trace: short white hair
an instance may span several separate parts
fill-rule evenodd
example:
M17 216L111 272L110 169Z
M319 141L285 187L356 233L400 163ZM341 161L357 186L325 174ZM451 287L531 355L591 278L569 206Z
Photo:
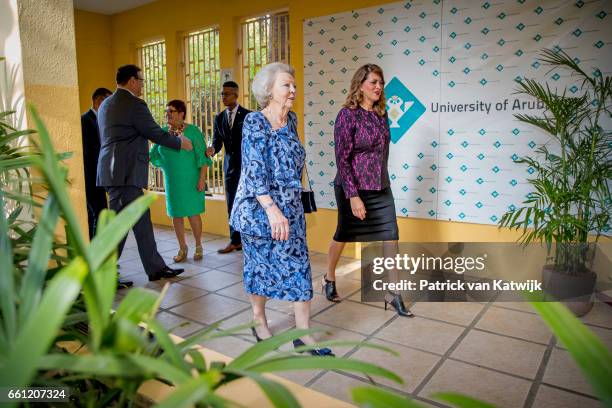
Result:
M263 67L255 76L252 83L252 92L257 102L261 109L265 108L268 105L271 98L271 90L278 74L281 73L287 73L294 77L294 68L287 64L278 62L274 62Z

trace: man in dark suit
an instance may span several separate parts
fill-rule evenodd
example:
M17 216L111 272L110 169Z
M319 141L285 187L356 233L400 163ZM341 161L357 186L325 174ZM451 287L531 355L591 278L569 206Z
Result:
M109 195L110 208L118 212L143 195L142 189L147 187L149 162L147 139L162 146L178 150L192 150L191 141L182 135L177 137L161 129L152 116L145 102L140 98L144 81L141 69L134 65L126 65L119 68L116 76L117 90L101 104L98 114L98 123L100 131L101 145L97 171L97 185L105 188ZM147 210L134 226L133 229L142 263L150 281L177 276L185 270L169 268L157 250L149 210ZM125 236L118 246L118 256L120 257L125 243Z
M225 149L224 164L225 187L228 215L228 217L231 212L239 181L241 169L241 152L242 132L243 122L246 115L252 111L242 107L237 103L239 88L237 83L233 81L226 81L222 87L222 101L226 109L216 115L214 122L214 130L212 146L206 150L207 156L212 157L220 151L223 145ZM217 251L222 254L242 249L240 233L234 230L230 225L229 229L230 233L230 243L224 248Z
M106 194L104 188L96 186L96 177L98 158L100 150L100 138L97 120L97 113L102 101L113 93L108 88L97 88L92 95L92 107L85 113L81 117L83 157L87 210L88 216L89 238L92 239L95 233L97 222L100 212L104 209L108 208Z

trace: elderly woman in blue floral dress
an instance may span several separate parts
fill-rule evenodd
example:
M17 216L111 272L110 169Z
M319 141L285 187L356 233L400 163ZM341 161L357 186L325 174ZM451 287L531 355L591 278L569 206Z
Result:
M304 212L301 201L301 175L305 159L305 152L298 138L295 113L291 112L296 92L293 67L280 63L272 63L262 68L254 78L252 88L261 110L247 115L243 127L241 176L230 219L233 228L242 233L244 256L244 289L250 296L256 326L252 331L257 341L271 337L265 313L265 305L268 298L294 302L296 327L302 329L310 328L310 302L313 296L310 262L306 240L306 230ZM295 347L316 342L310 335L294 341ZM328 348L311 350L313 355L334 355Z

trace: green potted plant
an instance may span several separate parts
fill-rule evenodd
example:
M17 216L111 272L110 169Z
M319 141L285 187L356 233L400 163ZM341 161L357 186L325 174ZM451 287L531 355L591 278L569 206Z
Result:
M537 149L535 156L522 157L515 162L530 166L535 171L528 181L535 190L529 194L521 207L509 210L499 220L499 226L523 230L520 240L524 245L533 242L544 242L547 246L550 263L543 268L543 288L548 295L560 300L578 300L567 305L578 315L586 314L592 306L591 298L597 278L591 267L597 242L603 233L609 231L612 202L610 195L610 181L612 177L612 140L610 131L604 128L603 121L611 118L610 103L612 95L612 79L596 68L591 75L587 73L565 51L545 49L539 60L553 70L561 70L578 80L579 85L560 91L531 79L518 80L518 93L534 98L545 107L539 115L521 114L513 115L521 122L539 128L550 137L549 141Z

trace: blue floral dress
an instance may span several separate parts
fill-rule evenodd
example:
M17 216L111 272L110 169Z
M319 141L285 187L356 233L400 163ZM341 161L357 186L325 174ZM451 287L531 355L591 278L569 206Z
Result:
M301 201L301 174L304 164L305 152L296 134L287 127L273 130L269 122L261 112L252 112L246 116L243 127L241 175L230 219L231 226L236 230L241 232L244 254L244 286L247 293L288 301L307 301L312 299L313 294L309 256L306 241L306 229L304 213ZM257 200L257 196L270 194L270 196L288 220L290 232L288 241L272 240L270 227L266 213Z

